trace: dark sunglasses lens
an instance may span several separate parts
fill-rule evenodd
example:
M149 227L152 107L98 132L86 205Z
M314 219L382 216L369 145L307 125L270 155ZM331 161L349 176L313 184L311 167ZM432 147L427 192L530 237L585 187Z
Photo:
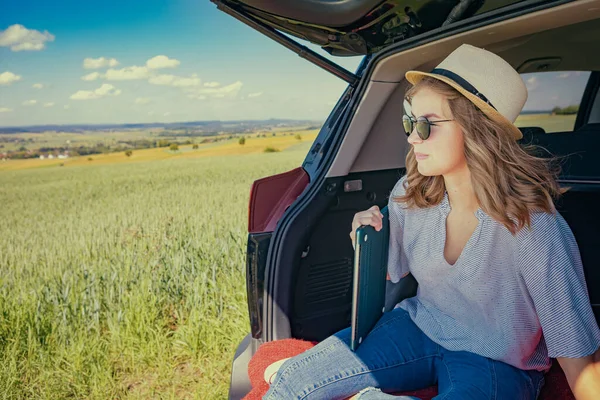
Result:
M425 140L429 137L430 133L430 125L428 120L419 118L417 121L416 125L416 129L418 134L421 139Z
M413 128L412 122L409 117L405 116L403 116L403 126L407 136L410 136L411 133Z

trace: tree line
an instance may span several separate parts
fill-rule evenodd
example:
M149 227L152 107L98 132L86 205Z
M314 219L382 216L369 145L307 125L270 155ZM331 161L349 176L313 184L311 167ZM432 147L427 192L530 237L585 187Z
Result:
M6 158L13 159L25 159L38 158L43 155L45 156L51 154L55 155L68 153L69 157L78 156L88 156L93 155L144 149L159 147L168 147L174 144L179 145L192 144L191 140L182 141L163 139L151 140L139 139L141 140L120 141L115 145L111 145L104 143L97 143L93 145L66 146L48 147L41 147L38 149L30 150L23 146L16 150L6 152Z
M559 107L554 107L552 110L552 114L555 115L568 115L577 114L579 109L579 105L571 105L563 108Z

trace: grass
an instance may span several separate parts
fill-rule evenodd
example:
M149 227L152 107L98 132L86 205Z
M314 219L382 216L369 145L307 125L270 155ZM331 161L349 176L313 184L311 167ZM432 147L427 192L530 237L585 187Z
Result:
M557 115L553 116L548 114L526 114L524 115L520 115L515 122L515 125L519 127L542 127L547 133L560 132L564 132L573 130L575 123L576 115Z
M81 163L66 159L65 167L15 170L0 172L0 351L0 397L10 399L32 398L37 399L178 398L217 399L226 397L232 358L237 344L249 331L245 290L245 262L247 207L250 186L253 180L298 167L311 144L271 154L262 154L266 141L250 151L256 139L249 139L243 149L234 151L235 146L215 147L202 157L185 152L148 161L135 150L130 159L123 154L119 163L110 163L98 156L92 162L83 157ZM291 135L289 143L298 144Z

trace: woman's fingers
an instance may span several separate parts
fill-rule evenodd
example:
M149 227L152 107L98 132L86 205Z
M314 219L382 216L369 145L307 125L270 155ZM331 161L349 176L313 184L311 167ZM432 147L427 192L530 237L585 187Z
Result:
M359 226L364 225L369 225L374 227L377 231L381 230L382 226L382 220L383 216L376 205L367 210L356 214L355 215L352 222L352 231L354 232Z
M355 214L352 223L352 230L349 235L351 239L353 247L355 247L356 232L357 228L363 225L369 225L374 227L378 231L382 230L383 221L383 215L380 211L378 206L375 205L370 208L369 209Z
M358 225L355 229L362 225L369 225L373 227L378 231L381 229L382 223L381 219L377 216L373 215L369 216L365 216L358 219Z
M382 218L383 218L383 214L380 211L379 207L376 205L372 206L369 210L370 211L376 211L377 214Z

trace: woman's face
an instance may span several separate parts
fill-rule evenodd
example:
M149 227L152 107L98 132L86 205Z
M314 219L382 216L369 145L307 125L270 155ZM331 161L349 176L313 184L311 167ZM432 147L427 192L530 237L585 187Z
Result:
M418 135L414 127L407 141L413 146L419 173L425 176L449 175L455 172L464 171L467 167L464 151L464 141L462 129L456 121L441 122L431 126L431 132L428 139L422 140ZM428 88L423 88L413 95L410 112L414 119L423 116L431 122L442 120L454 119L445 97Z

